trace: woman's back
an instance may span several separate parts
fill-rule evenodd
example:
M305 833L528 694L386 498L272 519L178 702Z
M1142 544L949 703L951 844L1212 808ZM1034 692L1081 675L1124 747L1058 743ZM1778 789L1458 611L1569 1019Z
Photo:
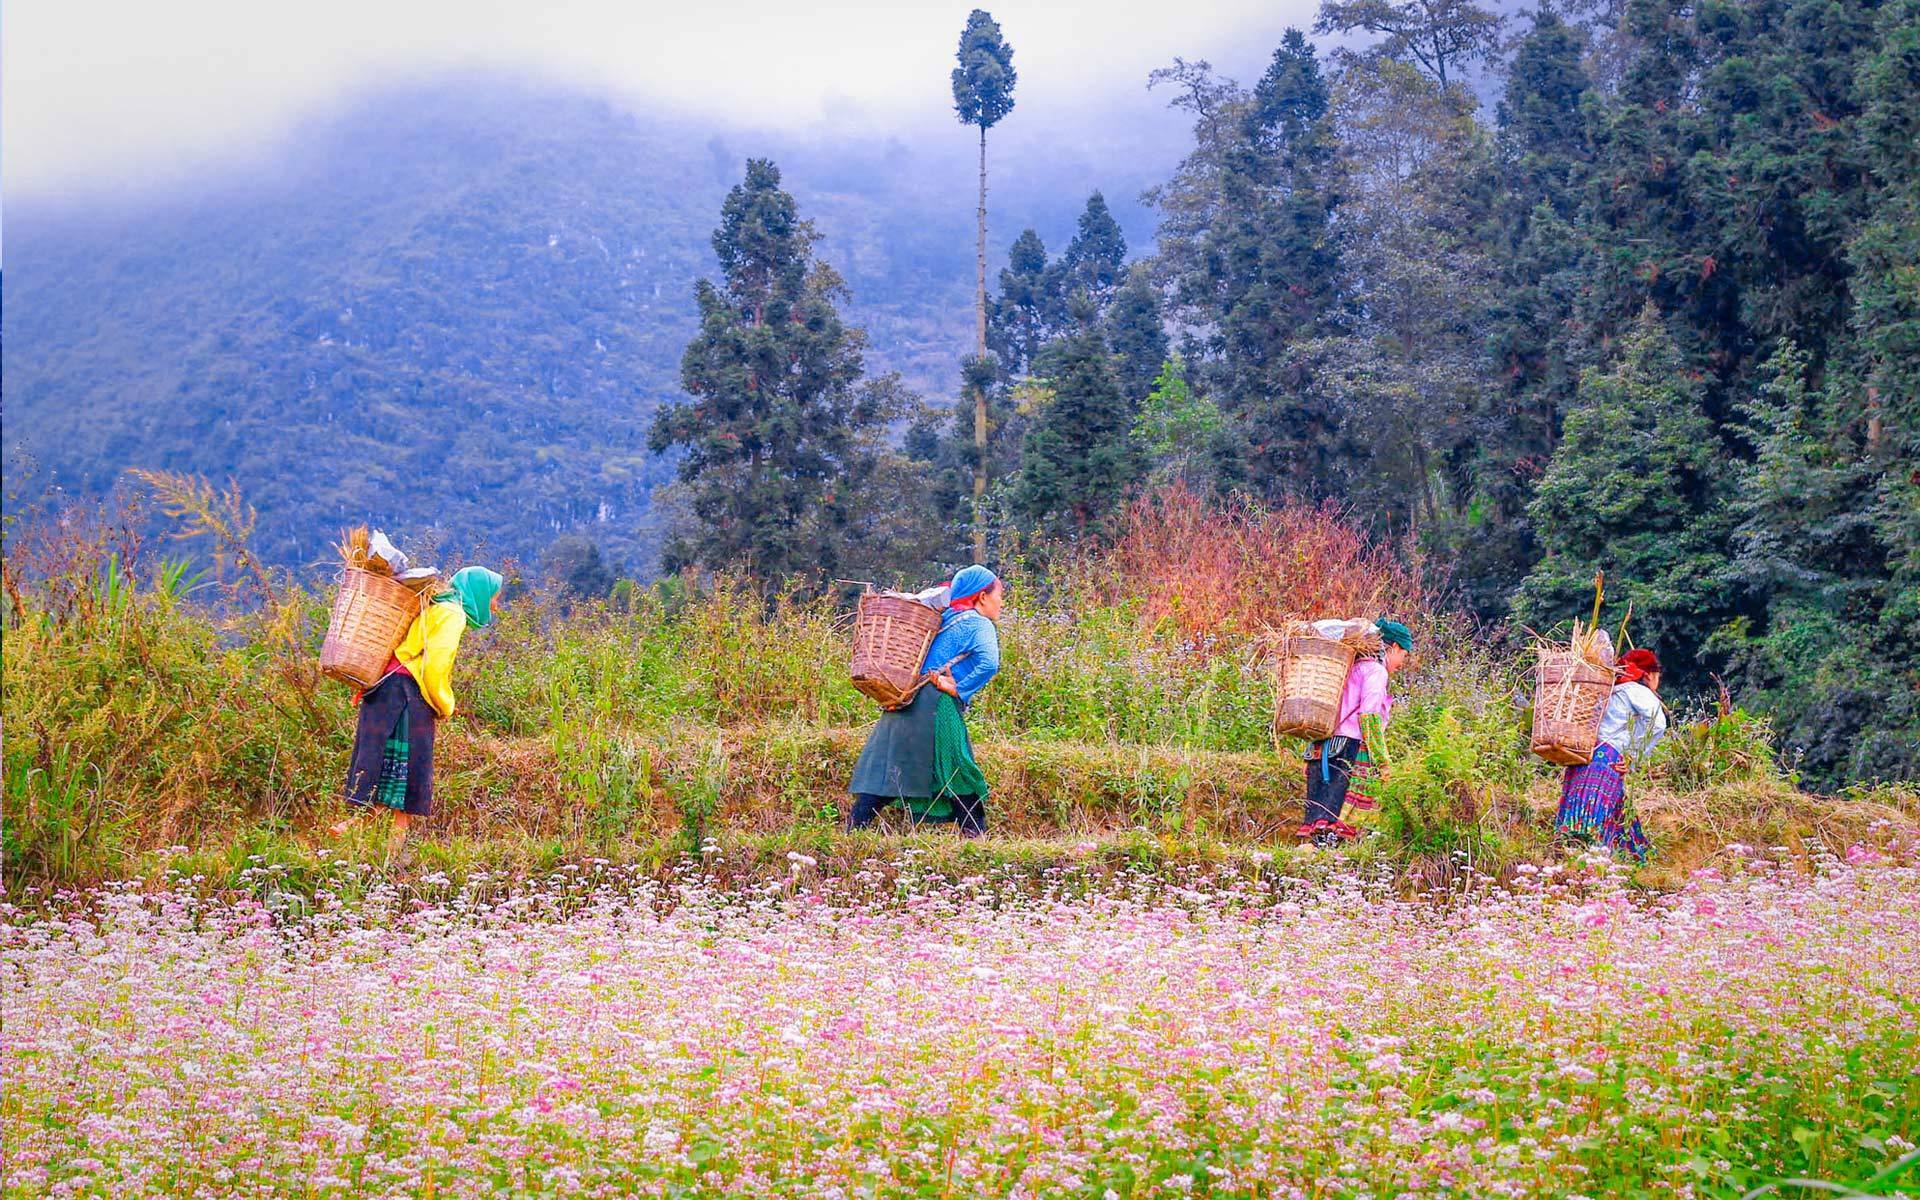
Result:
M980 612L950 608L943 614L942 627L931 643L922 666L922 671L933 671L950 665L961 701L967 702L994 677L1000 667L1000 648L995 624Z

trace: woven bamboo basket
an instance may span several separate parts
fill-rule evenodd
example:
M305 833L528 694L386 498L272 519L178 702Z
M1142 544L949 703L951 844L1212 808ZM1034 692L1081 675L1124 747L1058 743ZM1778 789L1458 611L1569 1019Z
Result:
M320 670L327 676L355 686L370 686L382 677L394 652L420 611L423 598L392 578L345 566L320 655Z
M1314 636L1292 635L1282 640L1277 658L1277 706L1272 728L1275 736L1296 736L1316 741L1331 737L1337 724L1339 704L1347 678L1356 657L1356 649L1342 642Z
M850 677L855 688L888 709L897 708L912 698L929 645L940 627L941 614L911 598L869 591L858 599Z
M1614 683L1613 673L1569 651L1546 651L1540 654L1536 669L1531 738L1531 750L1547 761L1563 765L1583 765L1590 762L1597 744L1599 723Z

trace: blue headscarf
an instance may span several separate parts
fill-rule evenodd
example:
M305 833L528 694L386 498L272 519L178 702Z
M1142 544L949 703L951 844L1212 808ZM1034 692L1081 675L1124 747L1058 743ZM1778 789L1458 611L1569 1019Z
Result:
M975 563L963 569L955 575L949 590L949 604L967 599L987 591L998 581L996 576L989 568Z

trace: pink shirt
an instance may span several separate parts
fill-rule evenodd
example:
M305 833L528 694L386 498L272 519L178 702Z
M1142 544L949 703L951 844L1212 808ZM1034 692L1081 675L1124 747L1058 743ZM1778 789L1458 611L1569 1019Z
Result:
M1361 739L1360 717L1369 713L1378 715L1385 725L1393 702L1388 690L1388 672L1379 658L1367 657L1356 661L1350 671L1344 687L1339 706L1339 722L1334 735L1356 740Z

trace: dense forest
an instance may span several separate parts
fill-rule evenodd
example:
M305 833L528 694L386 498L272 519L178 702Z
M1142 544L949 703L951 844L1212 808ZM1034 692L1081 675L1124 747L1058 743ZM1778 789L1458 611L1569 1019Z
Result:
M770 162L752 163L713 237L725 280L701 292L703 327L684 360L687 393L654 424L656 448L682 447L681 490L691 498L668 562L753 562L770 575L959 561L982 530L999 558L1097 536L1141 484L1167 478L1228 497L1328 500L1419 556L1482 617L1545 630L1582 610L1604 570L1639 642L1658 644L1683 688L1707 690L1715 678L1771 711L1811 782L1920 774L1920 118L1920 5L1910 0L1768 0L1690 5L1658 0L1503 18L1474 4L1327 0L1314 32L1375 38L1328 55L1292 29L1250 85L1181 59L1152 79L1194 121L1191 151L1150 197L1161 217L1154 252L1136 262L1101 193L1089 197L1072 239L1052 250L1030 229L1012 243L987 308L986 354L969 359L952 413L924 409L897 452L879 435L907 406L859 369L860 334L836 324L836 285ZM1011 108L1012 49L978 12L962 39L956 111L987 134L965 76L985 43ZM1463 80L1491 67L1505 83L1489 113Z
M1596 570L1685 692L1728 688L1771 714L1809 783L1920 776L1920 114L1920 0L1585 0L1510 17L1465 1L1326 0L1312 31L1287 31L1258 78L1230 79L1205 62L1175 58L1149 85L1192 123L1184 153L1148 180L1124 171L1071 190L993 158L993 126L1016 102L1018 30L970 19L953 76L957 116L978 135L983 209L991 163L995 260L975 318L965 274L977 241L971 186L825 188L803 152L751 158L621 124L619 169L602 142L578 146L504 105L492 126L441 122L407 189L369 168L315 244L252 243L282 270L242 271L225 249L248 206L175 222L163 269L123 253L108 278L78 249L7 298L10 400L58 480L140 462L241 477L280 559L379 493L397 523L419 508L530 556L556 532L587 534L546 553L587 591L612 585L599 547L633 564L745 567L773 585L845 574L918 579L975 554L1043 569L1055 548L1103 536L1131 495L1169 482L1225 499L1328 501L1421 566L1491 626L1546 629L1585 609ZM75 275L146 337L114 338L114 322L76 320ZM195 263L192 288L142 289L181 258ZM459 127L490 165L475 175ZM1142 182L1152 237L1133 216Z

